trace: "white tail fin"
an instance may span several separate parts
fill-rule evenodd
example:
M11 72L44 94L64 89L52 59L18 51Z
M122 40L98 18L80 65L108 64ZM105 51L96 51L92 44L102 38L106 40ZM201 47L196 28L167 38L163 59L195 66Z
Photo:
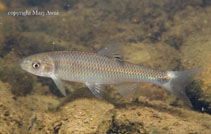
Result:
M187 97L185 93L185 86L186 86L191 82L193 77L199 72L203 69L191 69L193 70L177 71L168 71L167 74L168 75L170 79L169 82L162 85L164 87L168 90L175 94L178 98L182 99L188 106L192 106L189 99Z

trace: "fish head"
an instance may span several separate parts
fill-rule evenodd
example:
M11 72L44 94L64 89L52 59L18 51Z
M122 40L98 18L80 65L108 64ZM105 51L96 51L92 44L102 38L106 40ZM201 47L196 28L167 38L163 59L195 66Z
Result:
M39 76L50 77L54 72L54 63L50 56L43 54L34 54L36 55L29 56L24 58L19 61L19 64L22 69L35 75Z

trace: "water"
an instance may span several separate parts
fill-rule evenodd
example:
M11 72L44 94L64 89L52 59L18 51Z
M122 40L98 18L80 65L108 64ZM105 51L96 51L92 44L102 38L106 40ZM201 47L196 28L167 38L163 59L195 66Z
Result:
M207 0L202 1L198 0L192 1L174 0L170 1L166 0L135 0L131 1L127 0L91 0L87 1L83 0L22 0L18 2L13 0L9 1L1 0L0 5L0 88L0 132L7 133L53 133L57 134L76 133L105 133L109 134L118 133L154 133L152 134L167 133L199 133L208 134L211 130L211 80L210 76L211 70L211 47L210 45L211 17L209 13L211 12L210 2ZM204 70L200 75L196 77L192 83L186 87L186 93L193 105L193 109L186 109L181 100L177 100L175 96L169 93L164 89L147 83L141 83L136 94L133 98L126 100L122 100L117 92L111 87L107 88L107 97L103 100L96 99L83 84L72 82L66 82L65 84L70 95L64 98L50 79L37 77L26 72L21 69L18 64L19 59L32 54L49 51L66 50L79 50L96 52L101 48L109 44L122 44L122 55L124 60L144 66L159 70L180 70L196 68L203 68Z

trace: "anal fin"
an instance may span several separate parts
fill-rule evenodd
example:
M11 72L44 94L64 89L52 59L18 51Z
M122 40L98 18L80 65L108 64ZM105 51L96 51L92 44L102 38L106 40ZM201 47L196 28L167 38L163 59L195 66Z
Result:
M117 86L118 92L119 90L120 95L126 98L128 98L132 96L133 96L136 91L137 85L137 83L128 83L130 84L126 83L128 84L121 84Z

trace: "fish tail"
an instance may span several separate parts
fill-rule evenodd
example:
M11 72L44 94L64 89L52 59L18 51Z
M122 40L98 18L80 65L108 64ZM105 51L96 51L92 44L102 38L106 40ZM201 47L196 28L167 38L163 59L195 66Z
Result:
M168 83L163 84L162 86L171 92L179 98L183 100L185 104L189 106L190 107L192 107L192 105L190 101L186 95L185 92L185 86L186 86L191 82L192 82L194 76L202 70L203 69L197 68L199 69L194 69L182 71L168 71L167 74L170 79L168 82Z

